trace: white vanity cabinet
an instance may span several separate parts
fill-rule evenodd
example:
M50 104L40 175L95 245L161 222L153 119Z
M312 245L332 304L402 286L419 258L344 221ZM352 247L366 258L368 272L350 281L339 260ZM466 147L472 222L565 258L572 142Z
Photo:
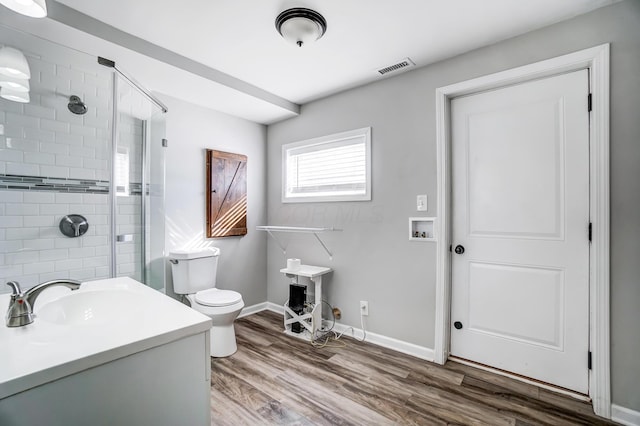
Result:
M0 400L0 424L7 426L19 425L78 426L85 425L100 426L125 425L148 426L173 425L210 425L210 363L208 356L208 331L118 359L36 387Z
M86 282L78 291L130 291L138 294L139 306L134 320L65 325L53 324L37 317L33 324L24 327L10 328L0 325L0 339L2 346L0 353L0 426L45 425L49 426L152 425L210 425L210 319L174 300L128 278ZM0 295L0 307L5 305L5 295Z

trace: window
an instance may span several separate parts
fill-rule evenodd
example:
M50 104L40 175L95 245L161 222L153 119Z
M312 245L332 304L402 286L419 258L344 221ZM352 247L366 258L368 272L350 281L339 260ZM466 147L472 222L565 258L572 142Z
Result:
M339 201L358 201L371 200L371 127L346 132L284 145L282 149L283 179L282 202L316 202Z

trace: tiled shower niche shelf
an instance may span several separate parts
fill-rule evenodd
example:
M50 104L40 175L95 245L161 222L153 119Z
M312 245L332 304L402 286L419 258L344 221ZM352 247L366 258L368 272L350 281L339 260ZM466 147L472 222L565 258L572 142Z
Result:
M409 220L409 240L412 241L433 242L436 241L435 230L435 222L436 218L432 217L410 217Z

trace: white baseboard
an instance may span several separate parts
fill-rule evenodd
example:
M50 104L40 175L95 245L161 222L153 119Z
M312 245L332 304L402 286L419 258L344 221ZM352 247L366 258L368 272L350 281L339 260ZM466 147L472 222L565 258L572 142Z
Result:
M265 309L272 312L277 313L281 315L284 315L284 309L283 305L276 304L272 302L266 302L266 307Z
M367 331L365 341L369 343L384 347L428 361L433 362L434 360L434 353L433 349L406 342L393 338ZM339 333L343 333L347 336L353 337L357 339L362 340L364 333L362 329L345 325L346 324L336 323L333 329ZM330 328L332 321L324 320L324 325ZM353 329L353 330L350 334L348 330Z
M269 309L268 308L267 306L269 302L263 302L250 306L245 306L241 311L238 317L239 318L253 314L265 310Z
M624 425L629 426L640 426L640 412L614 404L612 404L611 409L611 420Z
M425 360L432 362L434 361L434 353L433 349L424 347L367 331L365 341L373 344L387 348ZM284 309L282 305L277 304L270 302L265 302L259 304L244 308L239 316L240 317L267 310L284 316ZM353 327L353 333L345 333L345 335L361 339L364 333L362 329ZM352 327L342 324L336 323L333 329L339 333L344 332L352 328ZM330 326L331 322L325 320L323 325Z

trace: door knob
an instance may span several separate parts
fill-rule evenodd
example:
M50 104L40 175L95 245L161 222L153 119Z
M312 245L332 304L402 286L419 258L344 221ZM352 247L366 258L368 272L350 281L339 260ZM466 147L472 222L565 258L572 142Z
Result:
M463 254L465 251L464 247L461 245L457 245L454 250L456 254Z
M462 329L463 328L463 324L459 321L455 321L454 323L454 327L458 330Z

